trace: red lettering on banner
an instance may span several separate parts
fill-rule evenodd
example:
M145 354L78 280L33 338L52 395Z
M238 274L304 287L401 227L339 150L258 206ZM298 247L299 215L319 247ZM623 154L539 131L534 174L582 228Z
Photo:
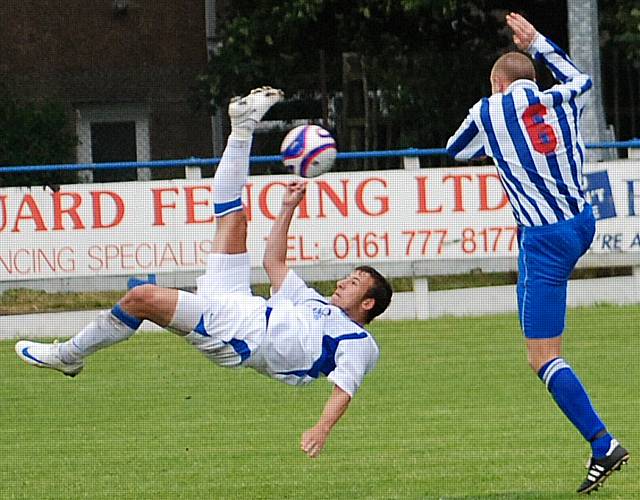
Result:
M273 220L277 217L269 210L267 201L270 190L275 186L281 186L286 187L287 183L279 181L269 183L264 186L259 195L259 206L262 214L267 218Z
M60 258L63 256L63 253L70 253L74 257L75 257L74 248L67 246L61 249L58 253L57 262L58 266L62 271L69 272L74 272L76 269L76 263L75 258L69 259L68 261L64 261ZM65 267L66 264L67 266L70 262L71 266L69 267Z
M76 262L73 248L68 246L60 248L43 249L41 248L20 248L14 251L10 250L6 256L0 255L0 264L9 275L14 273L22 275L35 274L50 271L55 273L60 271L65 272L74 272L76 268Z
M141 268L145 269L153 266L153 258L147 263L143 263L141 255L141 250L144 249L153 250L151 245L147 243L142 243L136 247L135 254L136 265Z
M492 173L487 174L477 174L480 182L480 204L479 211L494 211L502 209L508 202L508 198L502 187L498 174ZM488 190L488 179L496 179L501 187L500 191L502 194L502 198L498 205L494 206L489 206L488 197L489 199Z
M416 213L421 214L441 213L443 209L442 203L438 208L428 208L427 203L428 205L427 186L428 176L419 176L415 178L417 182L418 186L418 209Z
M124 216L125 210L124 203L121 197L117 193L110 191L91 191L93 215L93 223L92 228L96 229L109 228L119 225ZM113 219L110 223L105 224L102 219L102 205L101 198L103 195L109 197L115 203L116 213Z
M105 264L106 269L110 269L112 262L117 260L119 256L119 249L117 245L112 244L108 244L104 246Z
M0 227L0 232L4 231L7 225L7 210L6 201L7 197L6 195L2 195L1 197L0 195L0 203L2 207L2 224Z
M165 224L163 216L163 209L167 208L176 209L176 202L164 204L162 197L163 193L167 192L171 192L177 195L179 193L179 189L176 187L171 188L162 188L152 189L153 197L154 219L153 226L164 226Z
M301 219L309 219L310 217L308 210L308 201L307 196L305 191L305 194L300 202L298 206L298 218Z
M200 185L198 186L190 186L184 188L186 196L187 214L186 224L207 223L213 223L216 217L212 214L208 217L204 219L196 219L195 212L195 206L204 206L208 207L210 204L208 199L200 200L196 200L194 194L195 190L204 190L210 193L212 189L206 185Z
M355 199L356 203L361 212L369 216L381 216L389 211L389 200L388 196L376 196L373 198L381 204L378 210L374 211L368 209L365 204L363 195L366 187L372 182L378 182L385 188L387 187L387 183L384 179L375 177L367 179L360 183L357 189L356 188Z
M4 269L8 274L12 274L13 270L12 256L10 251L7 261L1 253L0 256L0 263Z
M454 180L454 198L455 202L453 210L455 212L464 212L465 210L463 200L463 185L462 181L465 180L471 181L473 180L471 175L463 174L452 174L442 177L443 184L449 180Z
M185 267L189 267L195 265L195 251L194 254L194 260L192 261L187 258L187 255L185 251L184 245L182 241L180 241L179 243L178 241L179 257L179 262L180 266Z
M121 269L135 269L133 262L129 263L129 261L133 259L134 255L132 251L132 244L123 244L120 246L121 262Z
M75 259L73 258L74 252L73 248L67 246L58 250L54 248L48 256L43 249L34 250L33 255L34 271L38 273L42 272L42 266L43 260L47 265L48 270L55 272L59 270L66 272L71 272L75 271ZM67 253L71 253L71 258L64 260L63 258Z
M305 261L314 260L315 258L314 256L306 255L305 254L305 247L303 235L298 237L299 244L299 248L300 260Z
M102 268L102 261L99 254L100 247L97 245L93 245L88 248L87 253L90 259L88 266L91 271L96 271ZM98 264L94 264L94 261L97 261Z
M13 232L20 232L19 226L20 220L31 220L34 222L36 231L45 231L47 230L41 213L36 202L30 194L26 194L23 199L19 208L12 231ZM22 213L27 206L29 211L27 214Z
M326 193L333 204L344 217L349 217L348 208L348 198L347 189L349 181L348 179L342 179L341 181L343 193L343 197L341 200L338 195L326 181L316 181L316 185L318 186L319 210L318 218L325 218L327 217L324 211L324 201L323 193Z
M206 264L206 255L213 252L213 240L208 240L184 242L186 241L158 243L121 243L101 245L94 245L89 248L87 254L90 260L88 266L92 271L105 270L128 270L158 268L188 268Z
M41 272L41 260L45 261L49 269L55 272L55 261L50 260L48 256L41 249L37 249L33 256L34 269L32 270L35 272ZM35 258L37 254L37 259Z
M73 229L76 230L85 228L85 227L77 211L82 202L82 198L79 193L69 192L53 192L54 216L54 224L52 230L56 231L63 230L62 218L63 214L68 214L71 218L73 222ZM62 201L63 197L71 198L72 202L70 208L63 208L62 205L63 205Z
M19 267L18 258L19 254L26 254L28 258L30 255L29 250L23 248L18 250L14 253L14 267L17 273L22 274L26 274L30 272L31 268L29 266L25 269L20 269Z
M174 251L171 245L167 244L164 249L159 263L159 267L163 267L166 262L173 264L178 267L178 261Z

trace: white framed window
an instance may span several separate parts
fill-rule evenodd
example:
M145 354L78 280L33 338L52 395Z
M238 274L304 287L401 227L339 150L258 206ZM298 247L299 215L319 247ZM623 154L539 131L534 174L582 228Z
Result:
M78 105L76 109L76 132L78 137L77 156L77 163L95 163L129 161L148 161L152 158L150 152L149 113L148 108L142 104L119 103L115 104L94 104ZM151 176L149 167L128 170L89 170L81 171L79 177L81 182L105 182L119 180L149 180Z

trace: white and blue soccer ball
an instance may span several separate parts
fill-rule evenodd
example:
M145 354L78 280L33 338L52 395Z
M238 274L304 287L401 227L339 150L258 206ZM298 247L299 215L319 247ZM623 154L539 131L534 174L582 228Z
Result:
M330 132L317 125L301 125L289 131L283 141L280 149L283 163L290 172L304 178L316 177L329 171L334 164L337 152L336 143Z

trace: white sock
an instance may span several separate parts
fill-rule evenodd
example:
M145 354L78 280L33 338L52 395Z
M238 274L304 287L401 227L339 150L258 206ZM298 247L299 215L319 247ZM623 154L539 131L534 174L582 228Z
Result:
M136 330L126 325L109 311L101 312L97 318L86 326L77 334L67 341L59 345L59 353L63 362L68 363L76 362L93 353L99 350L120 342L126 340L134 334Z
M249 157L252 143L251 136L247 139L243 140L236 138L233 132L228 139L227 144L220 162L218 166L214 177L213 184L214 189L213 197L215 212L218 217L225 214L242 208L241 201L242 190L247 180L249 171Z
M256 124L250 120L241 126L236 126L234 129L233 127L230 136L229 134L229 139L233 139L243 141L249 141L252 139L254 130Z

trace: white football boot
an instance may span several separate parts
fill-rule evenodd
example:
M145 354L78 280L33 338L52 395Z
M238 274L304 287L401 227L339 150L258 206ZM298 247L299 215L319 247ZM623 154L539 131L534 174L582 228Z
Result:
M65 376L74 377L83 369L83 362L67 363L63 362L59 354L59 343L47 343L47 344L28 341L18 341L15 346L16 353L21 360L30 365L42 368L48 368L62 372Z
M238 96L231 99L228 109L228 113L231 121L232 130L234 131L243 129L251 133L257 124L274 104L284 99L284 93L282 90L273 88L268 86L253 89L249 95L242 97Z

